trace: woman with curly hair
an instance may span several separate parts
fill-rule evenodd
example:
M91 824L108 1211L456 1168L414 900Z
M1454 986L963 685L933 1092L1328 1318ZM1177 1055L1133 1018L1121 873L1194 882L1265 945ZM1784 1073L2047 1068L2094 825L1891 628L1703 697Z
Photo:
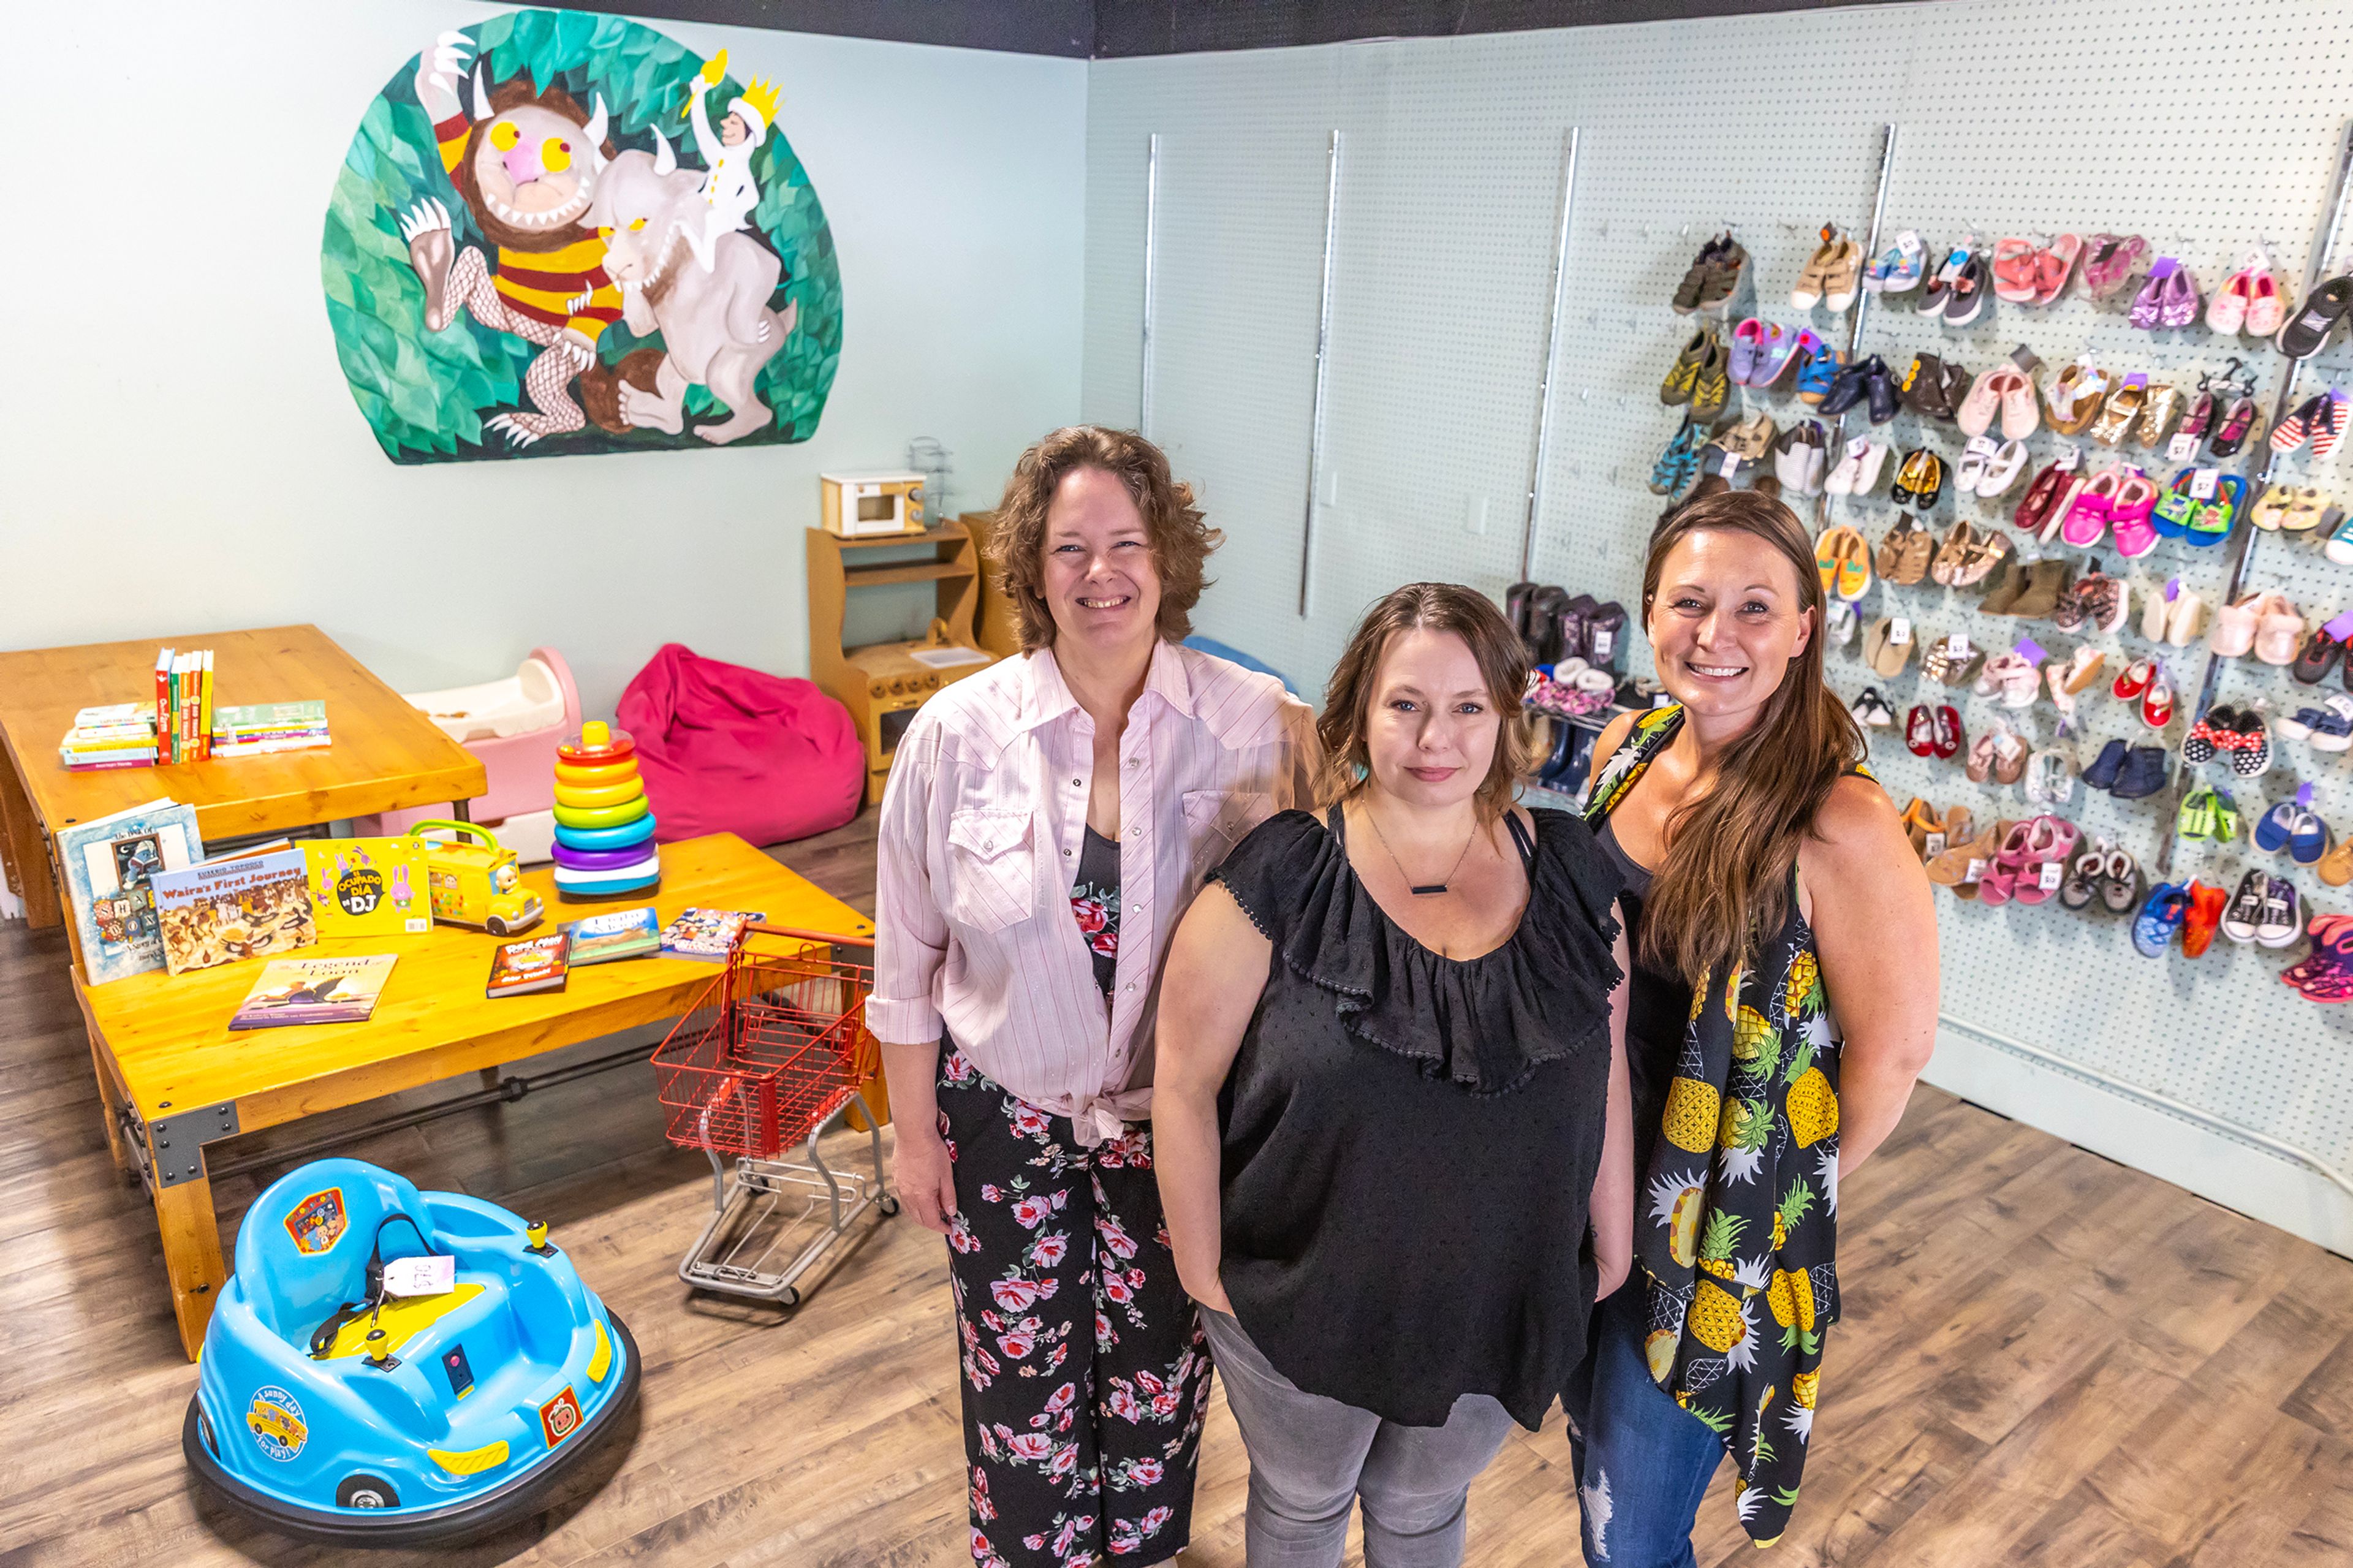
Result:
M947 1237L961 1356L973 1557L986 1568L1126 1561L1162 1564L1187 1542L1195 1467L1211 1369L1198 1314L1176 1275L1155 1188L1149 1114L1160 970L1170 936L1208 872L1251 827L1303 795L1318 759L1311 715L1275 679L1181 646L1218 540L1158 449L1134 434L1079 426L1053 432L1021 457L998 511L997 540L1025 652L944 689L922 707L898 746L879 825L876 972L866 1019L881 1045L895 1116L894 1182L913 1215Z

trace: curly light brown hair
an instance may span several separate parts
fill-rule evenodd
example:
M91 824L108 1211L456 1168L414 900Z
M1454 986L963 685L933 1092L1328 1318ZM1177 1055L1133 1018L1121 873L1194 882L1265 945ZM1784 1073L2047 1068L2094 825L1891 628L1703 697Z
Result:
M1058 631L1042 588L1048 510L1060 482L1070 472L1097 468L1118 479L1142 514L1161 593L1155 627L1162 640L1180 643L1191 631L1189 614L1208 584L1203 573L1207 558L1222 542L1221 532L1207 524L1187 483L1174 479L1166 456L1156 446L1133 432L1075 425L1053 431L1027 450L1018 460L997 510L993 542L1000 563L998 577L1015 612L1025 653L1053 645Z
M1389 646L1399 634L1419 627L1452 633L1467 645L1478 665L1490 701L1501 721L1493 754L1474 798L1482 820L1493 821L1510 805L1518 777L1531 763L1535 738L1522 704L1530 668L1525 643L1489 597L1474 589L1457 584L1419 583L1396 589L1371 606L1357 626L1330 678L1317 730L1326 761L1321 793L1325 805L1359 794L1370 779L1370 763L1366 733L1380 668Z

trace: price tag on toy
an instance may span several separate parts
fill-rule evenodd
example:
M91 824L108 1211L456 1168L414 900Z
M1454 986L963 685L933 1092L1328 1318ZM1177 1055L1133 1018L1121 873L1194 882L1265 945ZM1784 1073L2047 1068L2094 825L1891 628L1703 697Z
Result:
M2058 889L2063 875L2063 868L2059 861L2044 862L2040 868L2039 886L2042 890L2048 891Z
M2167 449L2168 460L2178 462L2187 462L2196 455L2201 443L2202 437L2183 432L2178 432L2169 438Z
M2211 500L2216 494L2221 472L2219 468L2206 468L2193 470L2189 492L2193 499L2203 500Z
M1972 858L1968 865L1963 881L1967 883L1979 880L1987 862L1981 858Z
M384 1266L384 1286L386 1296L416 1297L443 1294L454 1289L456 1259L448 1254L389 1260Z
M1910 645L1913 636L1912 626L1907 617L1897 616L1891 618L1887 637L1887 644L1891 647L1902 647Z
M1721 476L1728 479L1736 477L1741 460L1738 455L1734 453L1725 453L1719 469Z
M1932 831L1924 835L1923 860L1933 858L1945 852L1947 842L1946 834L1941 831Z

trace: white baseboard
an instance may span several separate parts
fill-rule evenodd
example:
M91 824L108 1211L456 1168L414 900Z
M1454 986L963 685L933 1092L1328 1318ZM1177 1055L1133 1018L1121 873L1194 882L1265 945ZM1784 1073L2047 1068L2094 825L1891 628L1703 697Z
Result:
M1939 1028L1936 1049L1923 1081L2318 1244L2339 1255L2353 1257L2353 1195L2310 1169L2064 1071L2000 1048L1947 1026Z

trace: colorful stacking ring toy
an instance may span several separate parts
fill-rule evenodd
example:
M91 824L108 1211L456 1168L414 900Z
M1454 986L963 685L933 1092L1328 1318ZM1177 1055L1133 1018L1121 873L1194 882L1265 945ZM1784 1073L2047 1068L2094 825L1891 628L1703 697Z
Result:
M554 785L555 847L554 879L560 894L572 901L639 895L658 887L661 869L654 836L657 824L645 794L630 738L601 721L589 721L577 737L559 746Z
M658 820L650 813L637 821L624 826L600 829L571 828L560 825L554 829L557 845L582 850L610 850L650 843L654 837Z

